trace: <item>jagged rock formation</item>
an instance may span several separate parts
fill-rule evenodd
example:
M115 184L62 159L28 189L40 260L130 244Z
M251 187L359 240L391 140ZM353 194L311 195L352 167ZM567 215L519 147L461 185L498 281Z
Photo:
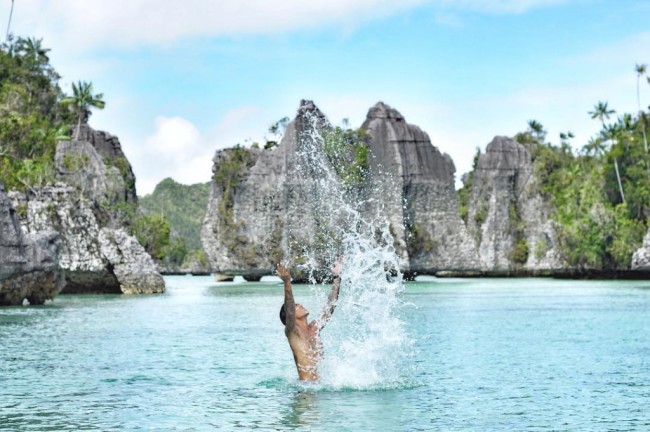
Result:
M643 246L637 249L632 256L631 269L637 271L643 271L647 272L650 271L650 229L643 239Z
M329 126L324 116L311 101L303 101L295 120L288 125L279 147L269 151L254 149L236 148L217 151L214 158L212 190L201 235L203 246L215 271L226 275L243 275L252 280L272 272L276 264L293 245L312 243L316 211L301 205L306 202L305 189L298 186L303 180L295 170L297 155L313 128L325 128Z
M55 158L58 179L63 182L72 186L82 192L84 196L101 205L104 214L101 216L102 222L114 227L121 227L125 222L123 211L124 204L137 206L137 196L135 186L135 177L130 164L123 152L118 138L103 131L96 131L86 124L82 124L77 140L58 142Z
M122 229L113 229L102 226L95 213L97 204L87 198L77 189L63 183L43 188L36 193L24 194L13 192L9 194L15 207L21 209L21 222L26 233L38 233L46 231L57 231L61 237L61 251L58 262L59 267L65 272L66 280L65 293L152 293L164 291L164 281L157 272L151 258L133 237L128 236Z
M433 273L439 270L478 270L480 266L475 244L459 216L454 180L455 167L451 158L432 145L428 135L416 126L408 124L399 112L380 102L371 108L362 127L369 135L368 145L371 155L371 183L382 183L378 190L389 191L385 194L384 207L398 242L403 269L415 273Z
M112 272L119 283L121 292L125 294L147 294L164 292L165 285L161 275L157 271L152 259L134 237L130 236L122 229L101 228L99 235L99 242L101 254L108 262L108 267Z
M41 304L57 295L62 289L64 282L63 275L57 267L59 248L59 237L57 233L52 231L44 231L35 235L23 235L16 213L5 191L4 186L0 183L0 305L21 305L26 298L30 304Z
M309 184L318 180L318 168L299 161L302 148L314 144L316 133L329 130L330 126L325 117L311 101L303 101L294 120L288 125L282 140L276 149L264 150L237 148L218 151L214 158L212 192L202 232L202 243L213 267L218 273L255 278L273 271L275 263L288 252L299 252L301 245L315 246L327 222L327 197L313 197L316 189ZM407 124L398 112L380 102L371 109L362 128L367 132L366 145L370 153L370 174L359 187L360 192L382 207L389 219L403 270L410 272L431 273L444 269L479 269L480 265L474 244L458 215L453 176L455 169L452 160L432 146L427 135L418 128ZM376 209L360 209L369 214ZM296 164L302 164L303 170L296 170Z
M530 153L525 147L510 138L497 136L488 145L485 152L479 156L476 167L469 180L471 184L467 220L468 229L475 238L484 271L496 273L512 274L563 269L557 250L556 234L549 216L551 210L539 192L538 181L535 177Z

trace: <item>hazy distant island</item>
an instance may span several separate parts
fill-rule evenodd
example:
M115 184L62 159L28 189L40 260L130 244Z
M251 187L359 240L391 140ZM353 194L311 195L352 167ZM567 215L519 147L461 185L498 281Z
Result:
M650 237L647 233L650 210L650 158L647 141L649 108L635 114L616 113L601 101L589 115L602 124L602 132L580 147L573 142L570 130L554 141L547 137L542 123L532 119L516 137L498 136L478 144L473 169L462 176L464 187L454 189L455 163L432 144L426 132L411 124L395 109L381 102L370 108L362 126L332 125L312 101L301 101L294 120L282 119L270 128L278 138L246 147L239 145L215 153L211 183L187 186L166 178L151 195L137 198L136 178L116 136L92 129L88 124L92 109L104 108L104 96L83 80L73 84L70 95L62 91L41 40L17 37L0 46L0 304L42 303L60 293L153 293L165 291L161 273L217 273L226 277L241 275L251 281L272 273L279 259L303 260L305 247L318 251L319 243L331 240L322 228L323 209L306 207L300 188L314 180L291 169L307 139L316 140L344 188L363 202L362 215L381 211L389 221L393 244L405 275L521 276L526 275L616 277L648 277L650 268ZM645 74L645 67L637 66L638 80Z

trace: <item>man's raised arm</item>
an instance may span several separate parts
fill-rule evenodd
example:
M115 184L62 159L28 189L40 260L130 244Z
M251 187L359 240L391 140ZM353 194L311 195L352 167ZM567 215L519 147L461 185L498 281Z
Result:
M336 263L332 265L331 270L333 277L332 289L328 297L328 301L320 319L319 326L321 330L330 318L336 306L337 301L339 296L340 285L341 281L340 273L342 269L343 263L343 258L339 257Z
M285 320L285 332L292 331L295 329L295 302L293 296L291 284L291 278L289 270L282 264L278 263L276 267L276 273L284 281L284 298Z

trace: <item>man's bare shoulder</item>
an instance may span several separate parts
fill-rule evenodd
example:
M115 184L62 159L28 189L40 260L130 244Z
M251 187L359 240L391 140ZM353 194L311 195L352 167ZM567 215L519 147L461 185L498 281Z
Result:
M292 328L286 327L286 325L284 330L287 337L288 338L297 337L301 337L301 333L298 327L296 326Z

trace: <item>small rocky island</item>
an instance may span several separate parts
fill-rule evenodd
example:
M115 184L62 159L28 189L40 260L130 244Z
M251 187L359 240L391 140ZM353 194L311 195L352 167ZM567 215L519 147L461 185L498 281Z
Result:
M580 235L557 223L556 199L550 190L549 161L566 151L566 146L556 149L528 131L515 138L496 136L476 157L474 169L463 178L465 185L459 192L454 187L455 166L451 158L432 144L427 134L415 125L409 124L397 110L379 102L369 110L366 119L358 131L359 143L367 154L367 174L357 180L356 187L380 205L389 221L402 271L408 278L418 274L445 276L565 276L646 277L650 240L636 253L630 266L634 245L615 249L627 267L621 268L604 251L602 261L591 263L567 253L579 240ZM275 262L297 252L291 250L291 244L312 245L318 220L313 211L302 205L305 201L297 192L308 179L295 173L294 167L306 137L326 134L335 129L312 101L302 101L295 118L288 125L281 141L276 147L267 149L237 147L217 151L214 158L212 189L201 237L212 267L217 273L227 276L241 275L248 280L257 280L264 275L272 274ZM607 239L601 248L611 247L612 241ZM603 206L596 202L591 211L596 211ZM614 216L607 216L602 224L609 223Z
M128 216L122 212L126 208L136 206L135 177L116 137L83 124L76 140L58 142L55 158L57 183L23 192L11 191L7 194L2 190L0 198L3 213L0 270L4 304L21 304L25 298L32 304L39 304L59 293L112 293L139 294L164 292L165 284L152 259L136 239L127 233Z

